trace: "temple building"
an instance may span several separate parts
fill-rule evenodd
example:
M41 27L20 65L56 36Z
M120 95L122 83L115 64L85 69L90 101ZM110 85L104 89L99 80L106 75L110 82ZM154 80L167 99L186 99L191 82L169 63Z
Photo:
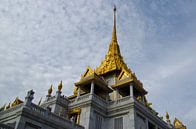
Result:
M186 129L182 122L175 117L173 124L167 111L165 120L161 115L151 107L151 103L147 100L146 96L148 92L145 89L142 83L137 78L135 74L125 63L121 54L117 38L116 25L116 9L114 6L114 19L112 35L108 50L103 60L97 68L93 69L89 66L84 71L79 81L74 83L74 88L73 95L69 96L62 95L61 91L63 87L62 81L58 84L58 89L54 95L52 95L53 90L53 86L51 85L44 101L40 100L38 104L33 103L34 91L30 90L27 94L24 101L20 100L17 96L13 102L3 106L0 110L0 128L7 129Z

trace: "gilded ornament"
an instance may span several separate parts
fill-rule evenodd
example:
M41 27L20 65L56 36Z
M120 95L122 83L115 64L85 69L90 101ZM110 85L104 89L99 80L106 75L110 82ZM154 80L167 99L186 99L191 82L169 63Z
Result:
M51 84L50 88L48 90L48 95L50 96L53 90L53 85Z
M173 124L175 128L176 129L186 129L186 127L179 119L175 118Z
M58 91L61 92L62 88L62 79L58 85Z
M166 112L166 121L170 124L171 123L169 114L170 113Z
M141 102L142 100L142 96L138 96L137 99L137 100Z
M81 75L81 79L91 75L95 72L94 71L90 66L88 66L84 73Z
M169 115L167 111L166 114L166 119L169 120Z

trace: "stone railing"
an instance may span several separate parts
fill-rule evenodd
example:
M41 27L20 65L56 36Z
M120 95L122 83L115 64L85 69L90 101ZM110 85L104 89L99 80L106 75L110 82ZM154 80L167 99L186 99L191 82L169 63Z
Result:
M70 104L77 102L77 103L82 101L86 101L89 100L90 96L89 98L90 94L86 94L84 95L83 95L78 98L77 97L71 100L69 100L70 102Z
M132 97L128 96L122 98L117 100L109 101L105 100L97 95L95 94L86 94L79 97L80 98L75 98L71 100L70 101L71 106L73 104L77 104L83 102L81 103L88 101L92 101L98 104L99 105L106 107L109 106L115 106L115 105L117 106L123 104L130 103L134 101Z
M133 97L127 96L125 97L124 97L120 99L108 102L108 106L115 106L113 105L117 106L123 104L130 103L134 101L131 99Z
M52 97L48 97L47 100L48 101L52 100L56 98L56 96L50 96Z
M30 109L43 116L47 115L49 111L46 110L38 106L37 105L32 103L30 107Z
M61 117L62 116L58 116L58 115L51 112L50 111L38 106L37 105L32 103L30 107L28 108L31 110L35 112L36 113L38 114L36 115L40 115L47 118L48 119L52 120L53 121L59 121L59 122L72 124L74 123L70 121L69 119ZM78 129L83 129L83 127L79 125L75 124L74 124L75 128Z
M107 101L103 99L95 94L86 94L79 97L80 98L75 98L71 100L70 99L70 104L74 104L73 105L78 103L90 101L95 101L93 102L100 104L98 105L107 106Z
M115 101L117 101L117 103L120 103L130 100L131 97L129 96L125 96L127 97L124 97Z
M93 101L94 101L100 105L105 106L107 106L107 101L100 97L95 94L94 93L92 97Z
M75 98L79 101L80 101L84 100L89 99L90 94L86 94L84 95L83 95L78 98Z

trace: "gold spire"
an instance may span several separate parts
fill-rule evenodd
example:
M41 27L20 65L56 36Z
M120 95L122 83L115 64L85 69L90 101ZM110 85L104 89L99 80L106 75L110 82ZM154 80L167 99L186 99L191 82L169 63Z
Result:
M114 20L112 21L114 21L113 26L112 38L112 42L115 43L117 43L117 39L116 30L116 6L114 4L113 13L114 17L113 15Z
M131 73L131 72L128 68L126 64L125 64L121 55L120 50L117 39L116 30L116 7L115 5L113 10L114 16L114 22L111 42L110 42L108 51L106 55L104 60L101 62L100 66L97 67L95 71L98 75L105 74L105 73L117 70L121 70L124 69L129 72Z

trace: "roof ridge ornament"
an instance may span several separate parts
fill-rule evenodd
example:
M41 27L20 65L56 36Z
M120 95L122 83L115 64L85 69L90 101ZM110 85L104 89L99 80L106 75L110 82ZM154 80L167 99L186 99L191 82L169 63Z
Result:
M51 84L49 89L48 90L48 96L51 96L51 94L53 90L53 85Z
M58 85L58 91L61 92L63 85L62 84L62 80L61 80Z

